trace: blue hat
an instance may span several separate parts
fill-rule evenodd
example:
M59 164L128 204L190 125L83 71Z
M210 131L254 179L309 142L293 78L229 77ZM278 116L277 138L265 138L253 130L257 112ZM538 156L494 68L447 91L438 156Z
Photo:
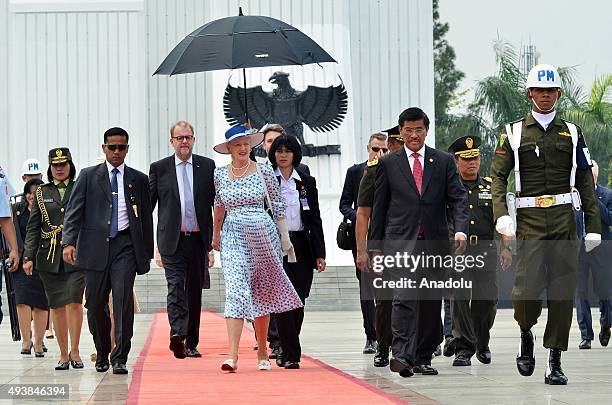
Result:
M252 149L262 143L264 138L264 134L255 129L250 129L243 125L239 124L232 127L225 132L225 137L226 141L215 146L213 148L216 152L224 154L229 154L228 146L229 142L233 141L242 137L248 137Z

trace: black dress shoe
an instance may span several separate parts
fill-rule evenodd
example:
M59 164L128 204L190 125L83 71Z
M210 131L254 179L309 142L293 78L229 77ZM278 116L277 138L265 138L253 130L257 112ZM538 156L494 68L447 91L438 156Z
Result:
M471 362L470 358L462 354L458 354L453 361L452 366L471 366Z
M40 352L35 352L35 357L38 358L44 358L45 356L45 355L44 351Z
M28 349L24 349L22 346L22 349L20 353L23 355L31 355L33 344L33 342Z
M606 328L602 328L601 332L599 334L599 340L602 347L604 347L608 346L611 336L611 329L612 328L608 327Z
M69 361L63 362L60 361L55 367L55 370L68 370L70 365Z
M402 377L410 377L414 375L413 369L412 369L411 365L404 361L400 359L396 358L392 358L390 361L390 370L398 373Z
M291 361L286 361L284 364L284 368L287 369L299 369L300 367L300 366L299 362Z
M42 342L42 347L44 353L45 351L45 354L48 350L45 344L43 343L45 342Z
M491 362L492 356L490 350L486 349L487 350L477 351L476 356L476 357L481 363L486 364L490 364Z
M519 372L522 376L531 376L535 370L535 366L534 345L535 338L531 330L525 330L521 329L521 340L520 351L517 356L516 360L517 368Z
M437 357L441 355L442 355L442 349L441 345L438 345L432 356L432 358Z
M97 353L96 358L95 368L97 372L107 372L110 366L107 356L102 356L98 354Z
M270 359L277 359L278 357L281 353L281 348L279 347L274 347L271 352L269 356Z
M113 367L113 374L128 374L128 370L125 364L121 363L114 363L112 369Z
M169 349L174 353L174 357L179 358L177 359L182 359L186 358L186 354L183 337L178 335L174 335L170 338L170 342Z
M583 339L579 345L579 349L591 349L591 341L589 340Z
M434 368L429 365L418 365L414 367L413 367L412 371L416 374L427 375L438 375L438 371Z
M374 357L373 363L375 367L385 367L389 365L389 349L380 345L379 345L377 349L376 353Z
M80 369L84 368L84 364L83 364L82 360L74 360L71 358L71 354L69 354L69 360L72 367L72 368L76 369Z
M455 355L455 351L454 338L449 336L446 336L444 342L444 348L443 353L445 357L451 357Z
M366 343L363 350L363 354L372 354L376 353L377 347L377 342L374 340L367 339Z
M281 353L280 356L279 354L275 360L275 361L278 367L285 367L285 363L286 363Z
M201 353L196 349L198 348L187 348L185 352L186 353L186 357L197 358L198 358L202 357Z
M545 384L554 385L567 385L568 380L566 376L565 376L561 367L561 349L551 349L549 352L547 364L547 368L545 376Z

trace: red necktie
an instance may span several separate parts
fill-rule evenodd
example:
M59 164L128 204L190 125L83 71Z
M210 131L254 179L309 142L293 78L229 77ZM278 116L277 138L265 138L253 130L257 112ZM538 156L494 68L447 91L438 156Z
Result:
M423 170L419 157L420 155L415 152L411 154L414 159L413 170L413 177L420 195L422 192Z
M420 195L422 192L423 169L419 159L419 154L415 152L411 154L414 159L413 170L413 177ZM421 223L419 227L418 235L421 237L424 235L424 225Z

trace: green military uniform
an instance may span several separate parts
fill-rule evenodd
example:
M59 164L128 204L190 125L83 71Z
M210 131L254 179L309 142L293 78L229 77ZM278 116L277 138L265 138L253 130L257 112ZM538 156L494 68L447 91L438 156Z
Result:
M540 296L545 288L548 295L548 318L544 339L544 348L567 350L569 331L571 325L573 300L578 262L578 246L573 204L551 205L545 197L541 206L517 209L517 260L515 280L512 295L515 318L522 329L527 330L536 324L542 308ZM569 128L557 114L545 131L530 113L522 122L522 134L518 150L521 188L520 197L535 197L570 193L570 176L572 167L573 145ZM585 216L586 231L590 233L601 233L598 208L588 154L582 132L578 127L577 166L575 178L575 188L579 191ZM497 144L491 167L494 220L509 214L506 199L508 178L515 165L514 153L504 129Z
M372 208L373 204L375 186L376 174L376 168L378 164L378 159L367 162L365 171L363 176L360 182L358 194L357 205L359 207L363 207Z
M467 180L460 178L467 191L469 214L468 243L465 254L475 256L481 255L484 259L485 264L483 269L472 269L467 272L462 273L462 277L470 279L472 283L472 289L457 290L453 292L452 319L454 340L452 344L456 355L469 359L477 352L479 360L482 352L489 352L490 329L493 325L496 313L498 289L496 279L497 249L494 239L494 233L493 210L491 188L491 178L478 176L475 180ZM473 136L465 136L456 140L449 148L449 152L453 153L456 158L471 159L477 158L480 154L479 147L481 143L480 138ZM490 359L483 362L490 362Z
M36 192L27 227L26 239L24 245L24 262L32 261L43 283L50 307L55 309L63 307L68 304L82 302L85 282L84 273L78 268L63 261L61 241L65 211L69 201L74 185L74 179L68 179L62 182L55 180L39 187ZM49 164L59 164L71 161L69 148L57 148L50 151Z

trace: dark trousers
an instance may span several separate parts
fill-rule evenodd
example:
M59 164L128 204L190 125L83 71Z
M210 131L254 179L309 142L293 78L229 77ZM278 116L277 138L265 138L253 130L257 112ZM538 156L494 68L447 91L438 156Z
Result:
M167 309L170 326L170 335L185 337L185 347L195 349L199 342L203 274L208 266L207 251L202 241L199 233L193 233L188 236L181 234L176 252L172 255L161 255L168 287L167 300Z
M375 322L376 338L380 351L388 353L389 348L391 347L392 341L391 319L393 299L386 290L381 288L374 288L375 300ZM382 280L388 280L387 272L383 272L381 276Z
M494 273L484 278L480 278L473 280L472 290L456 290L453 296L452 314L453 316L453 329L455 353L470 357L478 351L488 350L490 338L490 331L493 326L496 314L497 306L497 300L492 298L497 296L497 291L496 274Z
M270 320L269 324L267 340L271 349L275 349L280 347L281 343L277 323L277 315L273 313L270 316Z
M451 300L445 296L443 306L444 310L443 325L443 331L444 337L453 337L453 314L451 306Z
M594 293L599 297L600 317L600 324L603 329L612 326L612 264L610 261L611 246L609 241L603 241L601 245L590 252L586 253L582 244L579 259L579 265L577 278L576 305L576 309L577 319L581 334L581 339L590 341L594 339L594 334L592 326L592 320L590 304L588 297L589 287L589 274L592 275Z
M126 363L131 346L131 339L133 335L134 307L133 289L137 265L134 251L129 230L121 232L110 241L107 265L103 271L85 270L86 286L86 300L87 316L90 333L92 334L99 359L107 358L110 352L110 360L112 364ZM109 294L112 290L113 317L115 326L115 339L116 345L111 354L111 322L108 309Z
M548 349L556 349L567 350L573 312L573 304L576 286L579 241L570 239L569 234L555 234L550 236L550 240L517 240L517 262L512 296L514 311L514 317L521 329L531 329L537 322L542 310L541 294L546 290L548 315L543 341L543 346Z
M377 340L376 327L375 302L373 298L375 293L372 281L373 276L369 273L362 273L356 266L356 276L358 280L360 293L360 303L363 320L363 325L367 340ZM356 262L356 250L352 251L354 262Z
M286 256L283 261L283 266L287 275L304 305L310 291L313 279L313 260L310 251L307 234L306 232L291 232L290 237L295 250L297 263L288 263ZM304 317L304 308L303 307L282 313L275 314L277 328L281 344L283 360L287 361L299 362L301 355L301 348L299 337Z

